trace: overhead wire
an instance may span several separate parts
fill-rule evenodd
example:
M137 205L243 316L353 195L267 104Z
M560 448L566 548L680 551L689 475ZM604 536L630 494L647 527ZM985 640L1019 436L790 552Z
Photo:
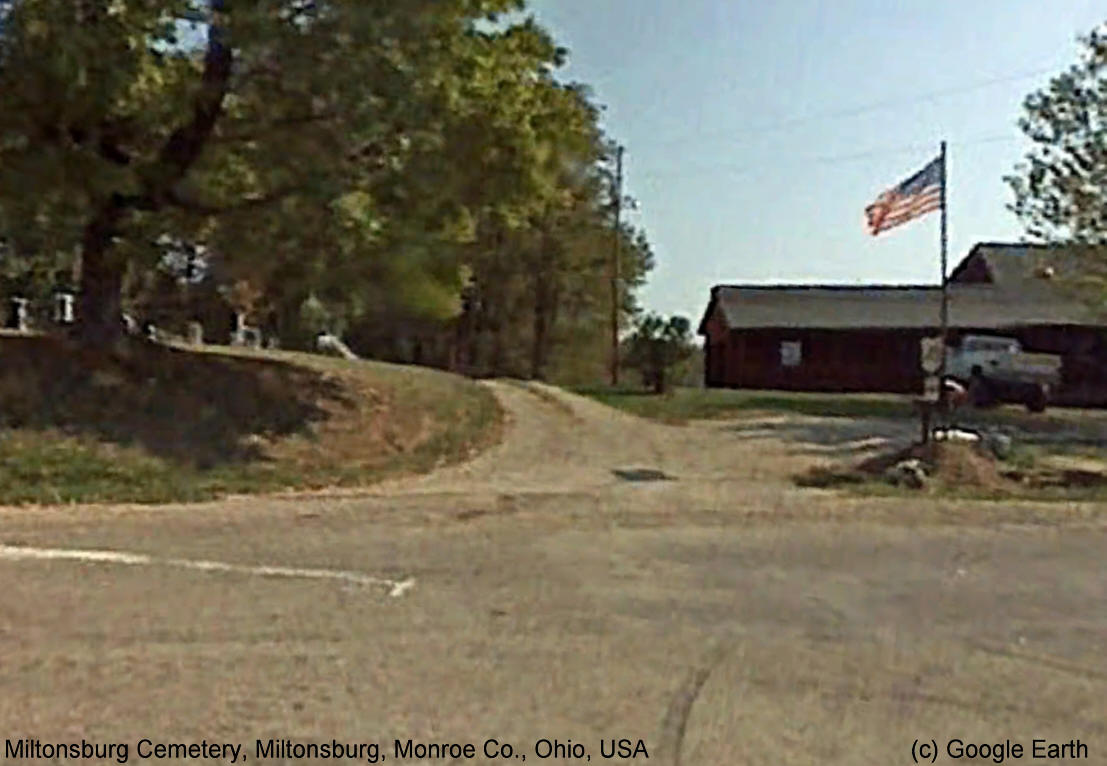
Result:
M708 142L781 131L814 123L845 119L870 113L938 100L943 98L981 90L1000 85L1034 78L1057 71L1055 67L1043 67L1007 76L987 79L960 86L935 90L908 97L888 99L840 109L787 118L762 125L701 133L661 141L656 145L662 147L689 142Z
M834 165L878 157L937 149L934 143L921 143L920 142L892 147L882 147L855 153L838 155L821 155L795 158L784 164L789 166ZM647 180L657 180L678 177L724 173L734 175L742 175L770 168L780 168L782 163L776 162L742 164L723 163L691 168L677 168L639 171L635 176ZM1018 140L1018 136L995 133L959 141L948 141L949 145L953 148L1014 141Z
M725 138L740 140L748 137L787 130L805 125L850 118L880 111L929 102L1057 72L1058 66L1040 66L1032 69L1003 76L985 79L958 86L933 90L912 96L886 99L844 108L787 118L762 125L715 131L665 140L655 146L662 148L691 142L704 143L714 142ZM691 168L679 167L668 169L639 171L633 175L646 180L723 173L741 175L768 167L779 167L779 163L734 164L730 163ZM795 164L836 164L874 157L925 150L927 145L912 144L898 147L879 148L849 155L819 156L796 159ZM1016 141L1018 136L1004 134L986 136L962 142L953 142L953 146L967 146L1005 141Z

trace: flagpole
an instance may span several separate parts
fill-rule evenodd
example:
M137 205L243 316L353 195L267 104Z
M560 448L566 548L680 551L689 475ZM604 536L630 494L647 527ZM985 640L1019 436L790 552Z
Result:
M949 314L947 274L947 209L946 186L947 179L946 166L946 141L942 140L940 144L941 172L940 205L941 213L940 236L941 286L941 307L940 311L942 356L939 377L940 382L944 377L947 367L948 351L947 347L949 326Z

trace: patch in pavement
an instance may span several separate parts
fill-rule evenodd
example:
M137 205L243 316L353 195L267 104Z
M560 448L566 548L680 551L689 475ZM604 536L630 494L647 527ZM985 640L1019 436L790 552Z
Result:
M675 478L657 469L645 468L632 468L628 469L613 469L612 472L616 477L625 481L632 482L670 481Z
M71 549L53 549L24 546L0 545L0 560L17 561L40 560L63 560L132 566L163 566L209 572L217 572L300 579L331 579L364 586L378 586L387 588L389 597L399 597L415 586L414 578L399 580L385 579L348 571L260 565L243 565L215 561L152 557L148 555L114 551Z

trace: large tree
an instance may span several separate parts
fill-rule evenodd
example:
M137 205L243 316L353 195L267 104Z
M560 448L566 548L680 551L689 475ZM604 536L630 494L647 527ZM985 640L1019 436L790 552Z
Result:
M440 140L441 117L457 94L460 69L481 67L480 50L471 44L475 21L522 5L513 0L168 0L8 0L0 5L0 222L14 239L80 258L79 328L85 342L107 345L119 337L122 287L128 270L153 268L163 253L153 244L163 235L211 242L229 279L299 280L315 288L324 272L332 284L352 272L372 271L357 259L384 229L386 206L372 191L381 176L397 172L420 147ZM432 193L421 208L443 228L457 212Z
M1046 87L1029 95L1024 102L1024 115L1018 124L1032 145L1024 159L1007 179L1016 197L1011 209L1023 220L1028 236L1039 241L1107 245L1107 24L1082 37L1080 60L1066 71L1052 79Z

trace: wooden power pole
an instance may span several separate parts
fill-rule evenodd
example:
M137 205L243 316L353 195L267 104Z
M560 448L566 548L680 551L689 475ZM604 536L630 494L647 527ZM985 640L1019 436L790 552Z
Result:
M616 172L614 196L614 228L611 275L611 386L619 385L619 356L620 274L621 246L621 216L623 193L623 161L624 147L618 146L616 154Z

